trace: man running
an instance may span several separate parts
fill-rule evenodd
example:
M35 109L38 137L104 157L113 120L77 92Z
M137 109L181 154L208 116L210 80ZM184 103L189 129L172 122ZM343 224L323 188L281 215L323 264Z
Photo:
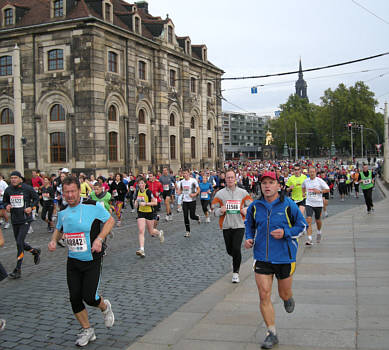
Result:
M58 213L58 218L56 228L48 245L49 251L55 251L57 243L64 234L69 250L67 264L67 281L72 309L82 328L82 332L77 336L76 345L83 346L96 339L94 329L90 325L84 302L91 306L97 307L102 311L106 328L110 328L115 323L110 301L97 294L101 276L103 249L104 240L114 226L114 220L109 213L102 205L97 205L94 201L86 200L81 203L80 196L81 192L79 180L75 177L69 176L64 179L62 184L63 188L62 193L69 206Z
M163 188L162 197L165 203L166 211L166 215L165 220L167 221L171 221L172 219L172 214L170 205L171 203L172 190L173 188L171 176L169 175L167 167L164 167L163 170L162 174L159 179L159 181L162 185Z
M291 197L297 205L299 208L302 214L304 214L305 210L305 198L302 192L302 186L303 182L307 179L306 175L302 174L300 165L296 164L294 167L294 175L293 175L288 179L286 183L288 193L289 192L291 192Z
M212 205L214 209L214 215L219 217L219 225L223 232L224 239L227 253L233 258L233 266L232 283L240 283L239 273L241 262L241 246L244 234L244 221L246 214L247 208L253 200L246 190L236 186L236 178L235 171L231 169L226 172L226 181L227 187L217 192L212 202Z
M372 191L374 186L375 180L375 174L373 174L371 170L368 169L368 165L364 163L362 170L363 171L359 173L358 183L359 181L364 196L365 202L367 209L367 213L371 215L371 211L374 211L374 207L372 197Z
M37 248L34 248L24 241L29 230L31 222L33 221L32 212L33 207L36 207L39 200L38 193L29 185L22 183L22 174L18 171L13 171L10 175L10 186L7 187L4 193L3 200L6 210L11 213L11 220L17 247L17 261L16 268L9 274L9 278L13 279L17 279L21 277L21 268L24 256L24 251L29 251L34 257L34 263L39 265L41 249Z
M320 243L322 235L321 229L322 225L321 217L323 206L323 193L329 193L330 189L326 182L322 179L316 176L316 167L309 167L309 178L305 180L302 186L302 190L305 197L306 195L306 220L308 224L306 246L313 246L312 239L312 221L313 213L315 214L315 218L317 230L317 243Z
M190 177L188 168L183 171L184 178L178 183L177 190L178 195L183 194L183 201L182 205L184 217L186 232L184 236L188 238L190 237L190 224L188 216L190 212L190 218L197 221L200 225L200 217L196 213L196 198L200 192L200 188L196 179Z
M254 248L254 265L255 277L260 299L260 310L265 322L267 329L266 337L261 346L264 349L272 349L278 342L275 321L275 313L271 299L273 279L274 274L278 281L278 289L279 295L284 302L284 308L289 313L293 312L295 304L292 293L292 276L295 270L298 243L297 238L305 229L306 221L294 201L287 197L280 196L279 191L280 185L274 172L265 171L261 179L261 191L263 195L260 199L255 201L249 206L245 223L246 231L245 249Z

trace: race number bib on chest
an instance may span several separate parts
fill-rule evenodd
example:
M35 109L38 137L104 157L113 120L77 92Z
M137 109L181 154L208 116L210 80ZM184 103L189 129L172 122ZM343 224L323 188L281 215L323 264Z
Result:
M13 209L14 208L23 208L24 206L24 196L22 195L11 195L10 198L10 203Z
M364 179L363 182L364 185L368 185L372 182L371 179Z
M185 195L189 195L190 191L190 186L183 186L183 192Z
M201 199L208 199L208 192L201 192Z
M43 192L42 197L44 201L50 200L50 194L48 193L44 193Z
M113 191L113 196L116 197L118 196L118 193L116 189L114 190Z
M308 197L312 198L316 198L320 196L318 195L320 194L313 192L313 190L309 190L307 194L308 196Z
M239 214L240 212L240 201L238 200L227 200L226 205L226 210L227 214Z
M87 245L84 231L79 233L67 233L63 234L65 235L66 242L70 251L75 253L88 251L87 250Z
M170 187L169 184L165 184L164 186L163 184L163 190L165 191L169 191Z
M345 179L341 179L340 178L339 183L344 183L345 181Z
M145 202L145 198L142 196L138 196L137 198L137 202L140 203L141 202Z

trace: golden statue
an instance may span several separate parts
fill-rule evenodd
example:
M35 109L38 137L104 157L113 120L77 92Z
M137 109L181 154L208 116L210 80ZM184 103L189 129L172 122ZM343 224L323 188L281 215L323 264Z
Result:
M271 144L273 141L272 133L268 130L266 133L266 138L265 143L266 147L267 145L271 145Z

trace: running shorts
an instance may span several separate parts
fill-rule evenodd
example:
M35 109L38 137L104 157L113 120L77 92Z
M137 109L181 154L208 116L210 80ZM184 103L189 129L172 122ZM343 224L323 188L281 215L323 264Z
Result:
M315 215L315 220L319 220L321 216L322 211L322 207L314 207L306 205L306 216L308 217L312 217L314 212Z
M323 198L329 200L329 193L324 193L323 196Z
M301 200L303 201L296 202L296 205L299 206L304 206L305 208L305 199Z
M259 274L268 275L275 275L277 279L285 279L293 275L295 268L296 262L284 264L273 264L269 262L264 262L255 260L253 268L254 268L255 273Z
M146 212L139 212L138 210L138 215L137 219L143 219L141 218L148 220L154 220L155 218L155 214L154 210L153 212L144 213Z
M170 190L166 190L168 191L163 191L162 194L163 199L164 199L165 201L166 197L171 197L172 193L171 193L172 191Z

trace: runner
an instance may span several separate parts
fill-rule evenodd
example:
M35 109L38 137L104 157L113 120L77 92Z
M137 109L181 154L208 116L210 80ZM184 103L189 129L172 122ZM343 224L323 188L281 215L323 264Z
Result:
M329 190L330 192L323 193L323 217L328 217L328 212L327 210L329 202L329 198L331 190L331 182L327 175L325 171L324 170L320 173L319 177L329 186Z
M226 250L228 254L232 257L233 263L232 283L240 283L239 272L242 258L241 257L241 247L245 229L244 228L244 221L246 214L247 208L253 200L247 191L236 186L236 178L235 171L231 169L226 172L225 177L227 187L217 192L212 202L212 205L214 209L214 215L219 217L219 225L223 232Z
M303 195L302 190L302 186L303 182L307 179L306 175L302 174L301 173L301 169L300 165L296 164L294 167L294 175L293 175L288 179L286 183L288 193L289 192L291 192L291 197L297 205L299 208L302 214L304 214L305 210L305 198Z
M92 189L88 182L87 183L85 175L81 174L80 174L79 178L81 189L81 194L80 194L82 198L88 198L88 197L92 191Z
M102 206L93 201L87 200L81 203L81 192L79 179L70 175L63 180L63 194L68 204L67 208L59 212L56 228L48 245L49 251L55 251L57 244L62 235L63 230L69 250L67 264L67 280L72 310L82 329L76 341L76 345L83 346L96 339L94 329L90 325L84 302L91 306L97 307L102 311L106 328L110 328L115 323L110 301L97 294L101 276L103 250L103 241L114 226L114 220Z
M111 182L110 187L110 191L112 198L114 201L114 210L118 220L117 222L117 226L121 226L121 213L127 190L122 180L122 176L120 173L116 173L115 176L115 180Z
M110 213L112 213L111 205L110 203L111 199L111 195L109 192L105 192L103 188L103 186L101 182L95 182L95 183L94 187L93 185L94 191L91 192L90 196L91 200L103 203L105 209Z
M171 177L168 172L168 168L164 166L162 174L159 179L160 184L161 183L163 188L162 197L165 203L166 211L166 215L165 220L168 221L172 221L172 214L170 204L171 204L172 186L172 181Z
M369 171L368 165L364 164L362 169L363 171L359 173L358 183L359 182L360 182L362 191L364 196L365 202L367 209L367 213L371 215L371 211L374 211L374 207L372 197L372 192L375 182L375 173L374 175L370 169Z
M17 261L16 268L9 275L10 278L17 279L21 277L21 268L24 256L24 251L29 251L34 257L34 263L39 265L41 250L38 248L34 248L24 241L25 239L32 221L32 208L36 206L39 200L38 195L31 186L22 183L22 174L16 170L10 173L11 186L8 186L4 193L3 200L6 210L11 213L11 220L15 239L17 247Z
M200 184L199 182L200 192L200 200L203 211L206 218L205 221L206 223L210 223L209 210L208 206L209 207L211 200L211 195L213 191L213 187L209 181L208 180L208 176L204 175Z
M38 197L39 196L41 192L41 188L43 185L43 180L41 176L39 174L39 170L37 171L33 170L32 172L32 176L31 181L33 189L38 193ZM39 209L39 201L34 209L34 207L33 206L32 216L33 220L36 220L37 215L38 217Z
M153 209L157 204L157 200L153 195L150 189L146 189L146 181L144 178L140 178L138 181L139 190L137 191L136 196L135 206L137 209L138 214L137 221L139 233L138 232L139 244L139 248L135 254L143 258L145 257L144 245L145 239L144 235L146 226L151 236L158 236L162 244L164 241L164 232L161 230L159 231L154 228L154 213Z
M360 169L356 168L354 173L353 175L353 179L355 194L356 199L360 198L359 197L359 170Z
M4 222L4 226L3 227L4 229L8 229L10 224L9 223L8 215L3 202L3 195L5 190L8 186L7 182L5 181L3 175L0 174L0 218L3 218Z
M321 229L322 225L321 217L323 206L323 194L329 193L330 189L326 182L322 179L316 176L316 168L311 166L309 169L309 178L305 180L302 186L302 190L305 197L306 194L306 220L308 224L306 246L313 246L312 239L312 218L314 212L315 218L317 230L317 243L320 243L322 235Z
M347 177L345 169L342 169L337 175L337 182L338 190L341 198L341 202L345 200L345 196L347 193L347 187L346 180L347 182Z
M261 186L262 198L256 200L249 206L245 223L246 231L246 238L245 245L246 249L254 248L254 265L255 277L260 299L260 310L265 322L267 329L266 337L261 346L264 349L270 349L278 343L275 321L275 313L271 299L273 279L274 274L278 281L278 294L284 302L284 308L289 313L293 312L295 304L292 292L292 276L295 270L298 243L297 238L305 230L306 222L301 212L293 201L287 197L280 196L278 192L280 185L277 180L274 172L266 171L261 178Z
M7 278L8 275L5 269L1 263L0 261L0 282L6 278ZM3 319L0 319L0 331L3 331L5 327L6 323L7 322ZM3 234L0 228L0 247L3 247L4 245L4 239Z
M41 216L42 220L46 222L48 225L48 231L49 233L53 233L54 229L54 223L52 217L54 209L54 191L52 186L51 185L50 180L47 176L43 176L43 187L41 188L42 210Z
M199 194L200 188L196 179L189 177L189 169L184 169L183 172L184 179L180 181L177 187L177 191L178 195L183 194L183 204L182 204L185 226L186 230L185 237L189 238L191 234L190 231L190 224L188 214L190 211L190 219L195 220L200 224L201 223L200 218L196 213L196 198Z

